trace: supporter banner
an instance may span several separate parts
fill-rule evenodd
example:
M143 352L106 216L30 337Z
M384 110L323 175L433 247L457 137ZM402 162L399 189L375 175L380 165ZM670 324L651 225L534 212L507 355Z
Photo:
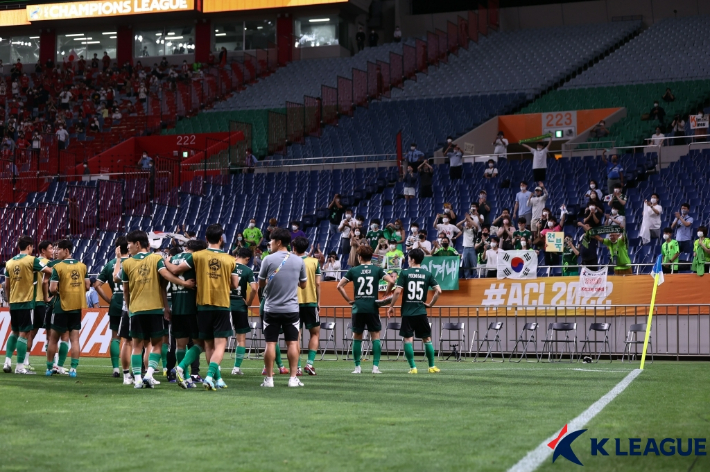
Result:
M549 133L534 137L519 140L519 144L520 144L539 141L549 138L553 136Z
M426 256L422 262L422 266L432 273L439 284L442 290L459 290L459 274L460 258L457 256L438 256L436 257Z
M111 339L111 333L109 325L108 309L100 309L94 309L84 310L82 316L82 327L80 336L81 356L90 357L110 357L109 351ZM10 323L10 314L8 308L0 309L0 355L5 353L7 340L11 332ZM35 337L31 351L31 355L36 356L44 356L46 351L47 336L45 329L40 329ZM12 360L14 365L15 359Z
M534 251L524 250L518 250L514 251L500 251L498 256L497 273L498 279L510 278L513 279L533 279L537 277L537 256Z
M548 232L545 236L545 251L549 253L553 252L558 253L563 252L564 246L564 232Z
M697 115L690 115L689 117L690 125L691 129L699 129L708 128L710 123L710 119L706 116L701 117Z
M591 270L585 266L583 266L580 271L579 290L582 295L588 294L598 296L606 295L607 281L608 267L595 271Z
M615 234L622 233L624 229L619 226L615 225L610 225L606 226L601 226L590 229L587 233L588 236L604 235L609 234Z
M26 9L27 19L31 22L50 20L62 20L78 18L88 18L107 17L179 11L194 11L194 0L114 0L112 1L89 1L35 5L28 5Z

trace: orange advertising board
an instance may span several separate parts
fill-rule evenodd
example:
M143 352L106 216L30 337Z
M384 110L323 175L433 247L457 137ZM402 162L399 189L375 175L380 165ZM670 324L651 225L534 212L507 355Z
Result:
M274 8L281 8L342 3L347 3L348 0L202 0L202 11L206 13L230 11L237 11L252 10Z
M184 11L194 11L194 0L114 0L102 1L87 1L33 5L27 5L26 10L26 18L31 22L51 20L62 20L78 18L91 18L106 17Z
M24 9L17 9L15 10L6 10L0 11L0 26L8 26L25 25L29 25L30 23L28 20L26 12Z

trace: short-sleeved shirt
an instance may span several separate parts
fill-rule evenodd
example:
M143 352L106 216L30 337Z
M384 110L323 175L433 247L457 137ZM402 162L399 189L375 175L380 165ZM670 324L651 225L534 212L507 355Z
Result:
M402 316L409 316L426 315L426 308L423 304L426 302L428 289L439 285L433 275L427 270L421 267L404 269L400 274L396 283L396 287L402 288L403 296L402 300L401 313Z
M534 169L547 169L547 160L548 148L545 148L539 151L535 148L532 152L533 156L532 167Z
M518 204L518 215L524 215L532 213L532 208L528 205L528 201L530 197L531 192L527 191L523 192L518 192L516 195L516 201Z
M259 279L268 281L264 291L265 305L265 311L276 313L294 313L299 311L298 296L298 283L307 280L305 264L301 258L283 251L279 251L264 258L259 274Z
M455 256L459 255L457 251L453 247L449 246L448 248L444 249L442 245L433 252L432 256Z
M259 228L253 227L255 228L248 228L244 229L242 233L246 241L250 246L254 246L258 244L261 238L263 238L263 234Z
M628 254L628 249L623 236L618 238L616 242L613 242L609 239L605 239L601 242L609 249L612 259L615 263L615 270L624 270L630 268L631 261Z
M457 234L460 233L460 229L451 223L443 224L444 223L436 225L436 228L439 233L443 233L450 239Z
M374 249L377 247L379 239L383 238L384 234L382 230L372 231L374 230L372 230L367 233L366 237L371 247Z
M534 195L530 198L530 202L532 210L532 219L541 219L543 210L545 207L548 197L547 193L544 193L538 197Z
M234 312L246 312L248 308L246 304L246 297L249 285L255 282L254 273L248 266L237 263L232 273L239 276L239 283L237 288L231 290L230 299L230 310Z
M6 294L9 300L10 308L14 310L21 309L33 309L35 304L36 288L35 272L40 272L45 267L39 258L25 254L19 254L6 263L5 271L5 275L9 283L10 294Z
M191 290L181 286L170 283L171 309L172 314L177 316L186 315L194 315L197 311L196 299L197 293L195 289ZM194 269L190 269L177 276L183 280L187 280L196 279L196 274ZM183 252L172 257L170 262L175 265L179 265L184 260L189 253Z
M685 221L690 223L690 226L686 226L677 218L673 221L676 222L676 241L689 241L693 239L693 235L692 235L694 219L688 215L684 215Z
M526 239L528 242L528 249L532 238L532 234L530 230L526 229L521 231L517 229L513 234L513 239L518 238L520 239L516 242L514 246L516 250L522 250L522 246L519 240Z
M667 242L663 242L662 246L663 264L671 264L671 258L680 252L678 241L672 239ZM676 271L678 270L677 259L677 257L673 264L673 270Z
M112 311L118 311L119 316L123 305L123 289L122 284L115 284L113 274L116 262L115 258L107 263L102 269L97 279L103 283L108 284L112 292L111 304L109 309ZM121 257L121 262L125 261L129 257Z
M608 161L606 171L607 175L607 179L614 180L620 179L620 175L624 170L620 163L613 164L615 163Z
M354 303L352 307L352 314L377 314L379 310L377 305L379 281L386 275L385 271L380 267L370 264L366 264L350 268L343 278L354 283Z
M619 194L611 194L611 196L609 200L609 204L611 207L611 203L616 199L613 197L619 197L615 200L620 200L625 202L627 201L627 197L625 194L621 193ZM619 215L624 216L625 216L626 205L621 205L621 207L618 211Z

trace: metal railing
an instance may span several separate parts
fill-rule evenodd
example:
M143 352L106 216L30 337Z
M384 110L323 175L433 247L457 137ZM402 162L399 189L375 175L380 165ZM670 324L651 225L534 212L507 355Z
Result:
M316 165L327 165L368 163L396 162L397 157L396 154L367 154L361 155L322 157L315 157L295 159L275 159L271 158L256 162L255 168L296 167Z

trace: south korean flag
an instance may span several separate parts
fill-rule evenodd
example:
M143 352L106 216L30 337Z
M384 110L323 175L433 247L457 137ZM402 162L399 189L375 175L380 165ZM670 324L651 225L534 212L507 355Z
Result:
M509 278L514 279L533 279L537 278L537 272L538 260L537 255L534 251L528 250L512 250L510 251L500 251L498 256L497 273L497 279Z

